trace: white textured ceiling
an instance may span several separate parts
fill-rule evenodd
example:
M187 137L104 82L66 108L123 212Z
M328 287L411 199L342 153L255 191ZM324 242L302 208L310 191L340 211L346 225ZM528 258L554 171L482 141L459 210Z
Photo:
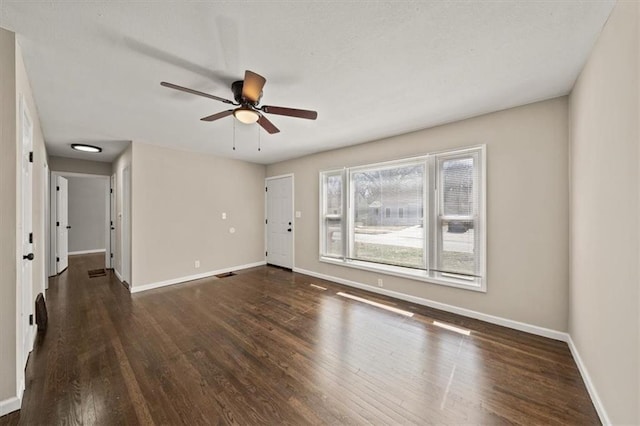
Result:
M0 1L0 26L18 33L50 155L71 156L70 143L84 141L120 150L124 140L135 140L192 151L205 152L261 163L269 163L338 147L360 143L565 94L569 92L613 6L614 1L465 1L443 2L336 1L326 2L295 1L171 1ZM320 116L314 121L269 115L269 119L282 130L278 135L260 134L262 149L259 153L257 125L236 125L236 151L232 151L234 120L230 117L209 124L198 119L228 109L226 104L160 87L163 80L231 99L230 82L241 78L246 68L267 77L262 103L317 110ZM116 153L102 155L101 160L110 161ZM79 158L97 159L84 153Z

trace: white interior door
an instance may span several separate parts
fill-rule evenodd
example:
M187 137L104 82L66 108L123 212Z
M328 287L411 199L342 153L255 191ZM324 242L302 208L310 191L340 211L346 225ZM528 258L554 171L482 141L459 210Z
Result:
M57 175L56 180L56 264L57 262L56 272L60 273L68 267L68 231L70 227L68 221L68 179Z
M266 225L267 233L267 253L266 257L267 263L291 269L293 264L293 176L288 176L265 180L267 190L266 194L267 212Z
M110 213L109 217L110 229L110 245L109 262L107 263L107 267L113 269L115 266L114 251L116 247L116 200L115 196L116 186L116 175L112 174L110 181Z
M33 231L32 205L33 173L32 162L33 128L30 116L23 100L21 111L22 148L21 157L21 202L22 216L20 233L21 237L21 250L22 256L20 272L21 298L21 311L20 319L22 339L21 346L21 357L22 367L26 366L28 356L32 349L34 334L34 327L31 319L34 309L34 299L32 293L33 271L32 262L34 258L33 241L34 236Z

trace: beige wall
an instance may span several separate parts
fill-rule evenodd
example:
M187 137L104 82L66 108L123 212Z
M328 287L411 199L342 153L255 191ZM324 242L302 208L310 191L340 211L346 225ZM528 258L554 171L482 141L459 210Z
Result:
M51 156L49 159L49 166L51 171L67 172L74 173L93 174L107 176L111 175L112 169L112 163L77 159L63 157Z
M17 277L16 250L17 201L16 186L17 167L16 160L17 153L16 116L17 118L16 97L15 37L14 33L0 29L0 272L0 331L0 401L16 396L16 281Z
M128 167L131 168L132 160L132 147L131 143L112 164L112 170L110 174L116 174L115 197L116 211L116 218L115 225L116 229L115 244L112 248L114 255L114 268L118 273L122 274L122 264L121 260L122 246L122 235L123 231L122 226L123 196L124 196L123 179L123 175L124 169ZM131 235L131 230L129 226L129 235ZM130 248L128 253L131 253Z
M268 166L267 176L295 173L295 209L302 212L302 217L296 220L295 267L375 286L379 277L383 277L386 289L555 330L566 331L568 298L568 251L567 98L558 98L417 132L352 147L317 154ZM487 144L487 206L488 276L487 294L432 284L322 263L318 259L319 218L318 197L318 174L320 170L396 159L440 150L470 146L481 143Z
M571 238L570 333L610 419L615 424L640 424L640 275L639 271L640 217L639 148L640 90L638 77L639 45L639 7L637 2L618 2L570 96L571 148Z
M134 287L257 262L264 261L264 188L265 166L213 156L168 149L134 141L132 175L133 195L133 283ZM201 265L197 270L194 266L194 260L199 260ZM226 212L228 220L221 220L221 212ZM228 232L231 227L236 229L235 233Z
M107 203L106 197L109 187L108 178L92 177L68 176L68 220L71 227L68 234L68 249L69 253L81 251L105 249L107 245L106 237Z

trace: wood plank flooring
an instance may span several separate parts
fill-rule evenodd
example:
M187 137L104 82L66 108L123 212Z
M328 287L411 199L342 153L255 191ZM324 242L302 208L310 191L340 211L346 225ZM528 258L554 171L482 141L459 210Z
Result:
M27 366L27 386L21 411L0 418L0 425L41 425L86 424L110 425L157 424L170 425L275 424L599 424L598 418L566 344L369 293L268 266L242 271L231 277L206 279L131 295L110 271L106 277L89 278L86 271L102 267L101 254L72 257L68 271L51 280L47 296L50 329L38 339ZM408 317L336 295L340 291L415 313ZM434 320L471 330L469 336L435 326ZM309 284L326 287L326 292Z

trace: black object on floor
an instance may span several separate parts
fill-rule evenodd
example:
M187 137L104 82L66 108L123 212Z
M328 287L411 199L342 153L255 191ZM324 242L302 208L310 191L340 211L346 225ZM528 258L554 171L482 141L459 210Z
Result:
M40 292L36 298L36 319L37 327L38 331L46 331L47 327L48 317L46 305L44 297Z
M237 274L233 272L228 272L221 274L215 276L218 278L225 278L229 277L234 276Z
M103 267L103 269L89 270L88 273L90 278L100 277L102 276L106 276L106 271Z

